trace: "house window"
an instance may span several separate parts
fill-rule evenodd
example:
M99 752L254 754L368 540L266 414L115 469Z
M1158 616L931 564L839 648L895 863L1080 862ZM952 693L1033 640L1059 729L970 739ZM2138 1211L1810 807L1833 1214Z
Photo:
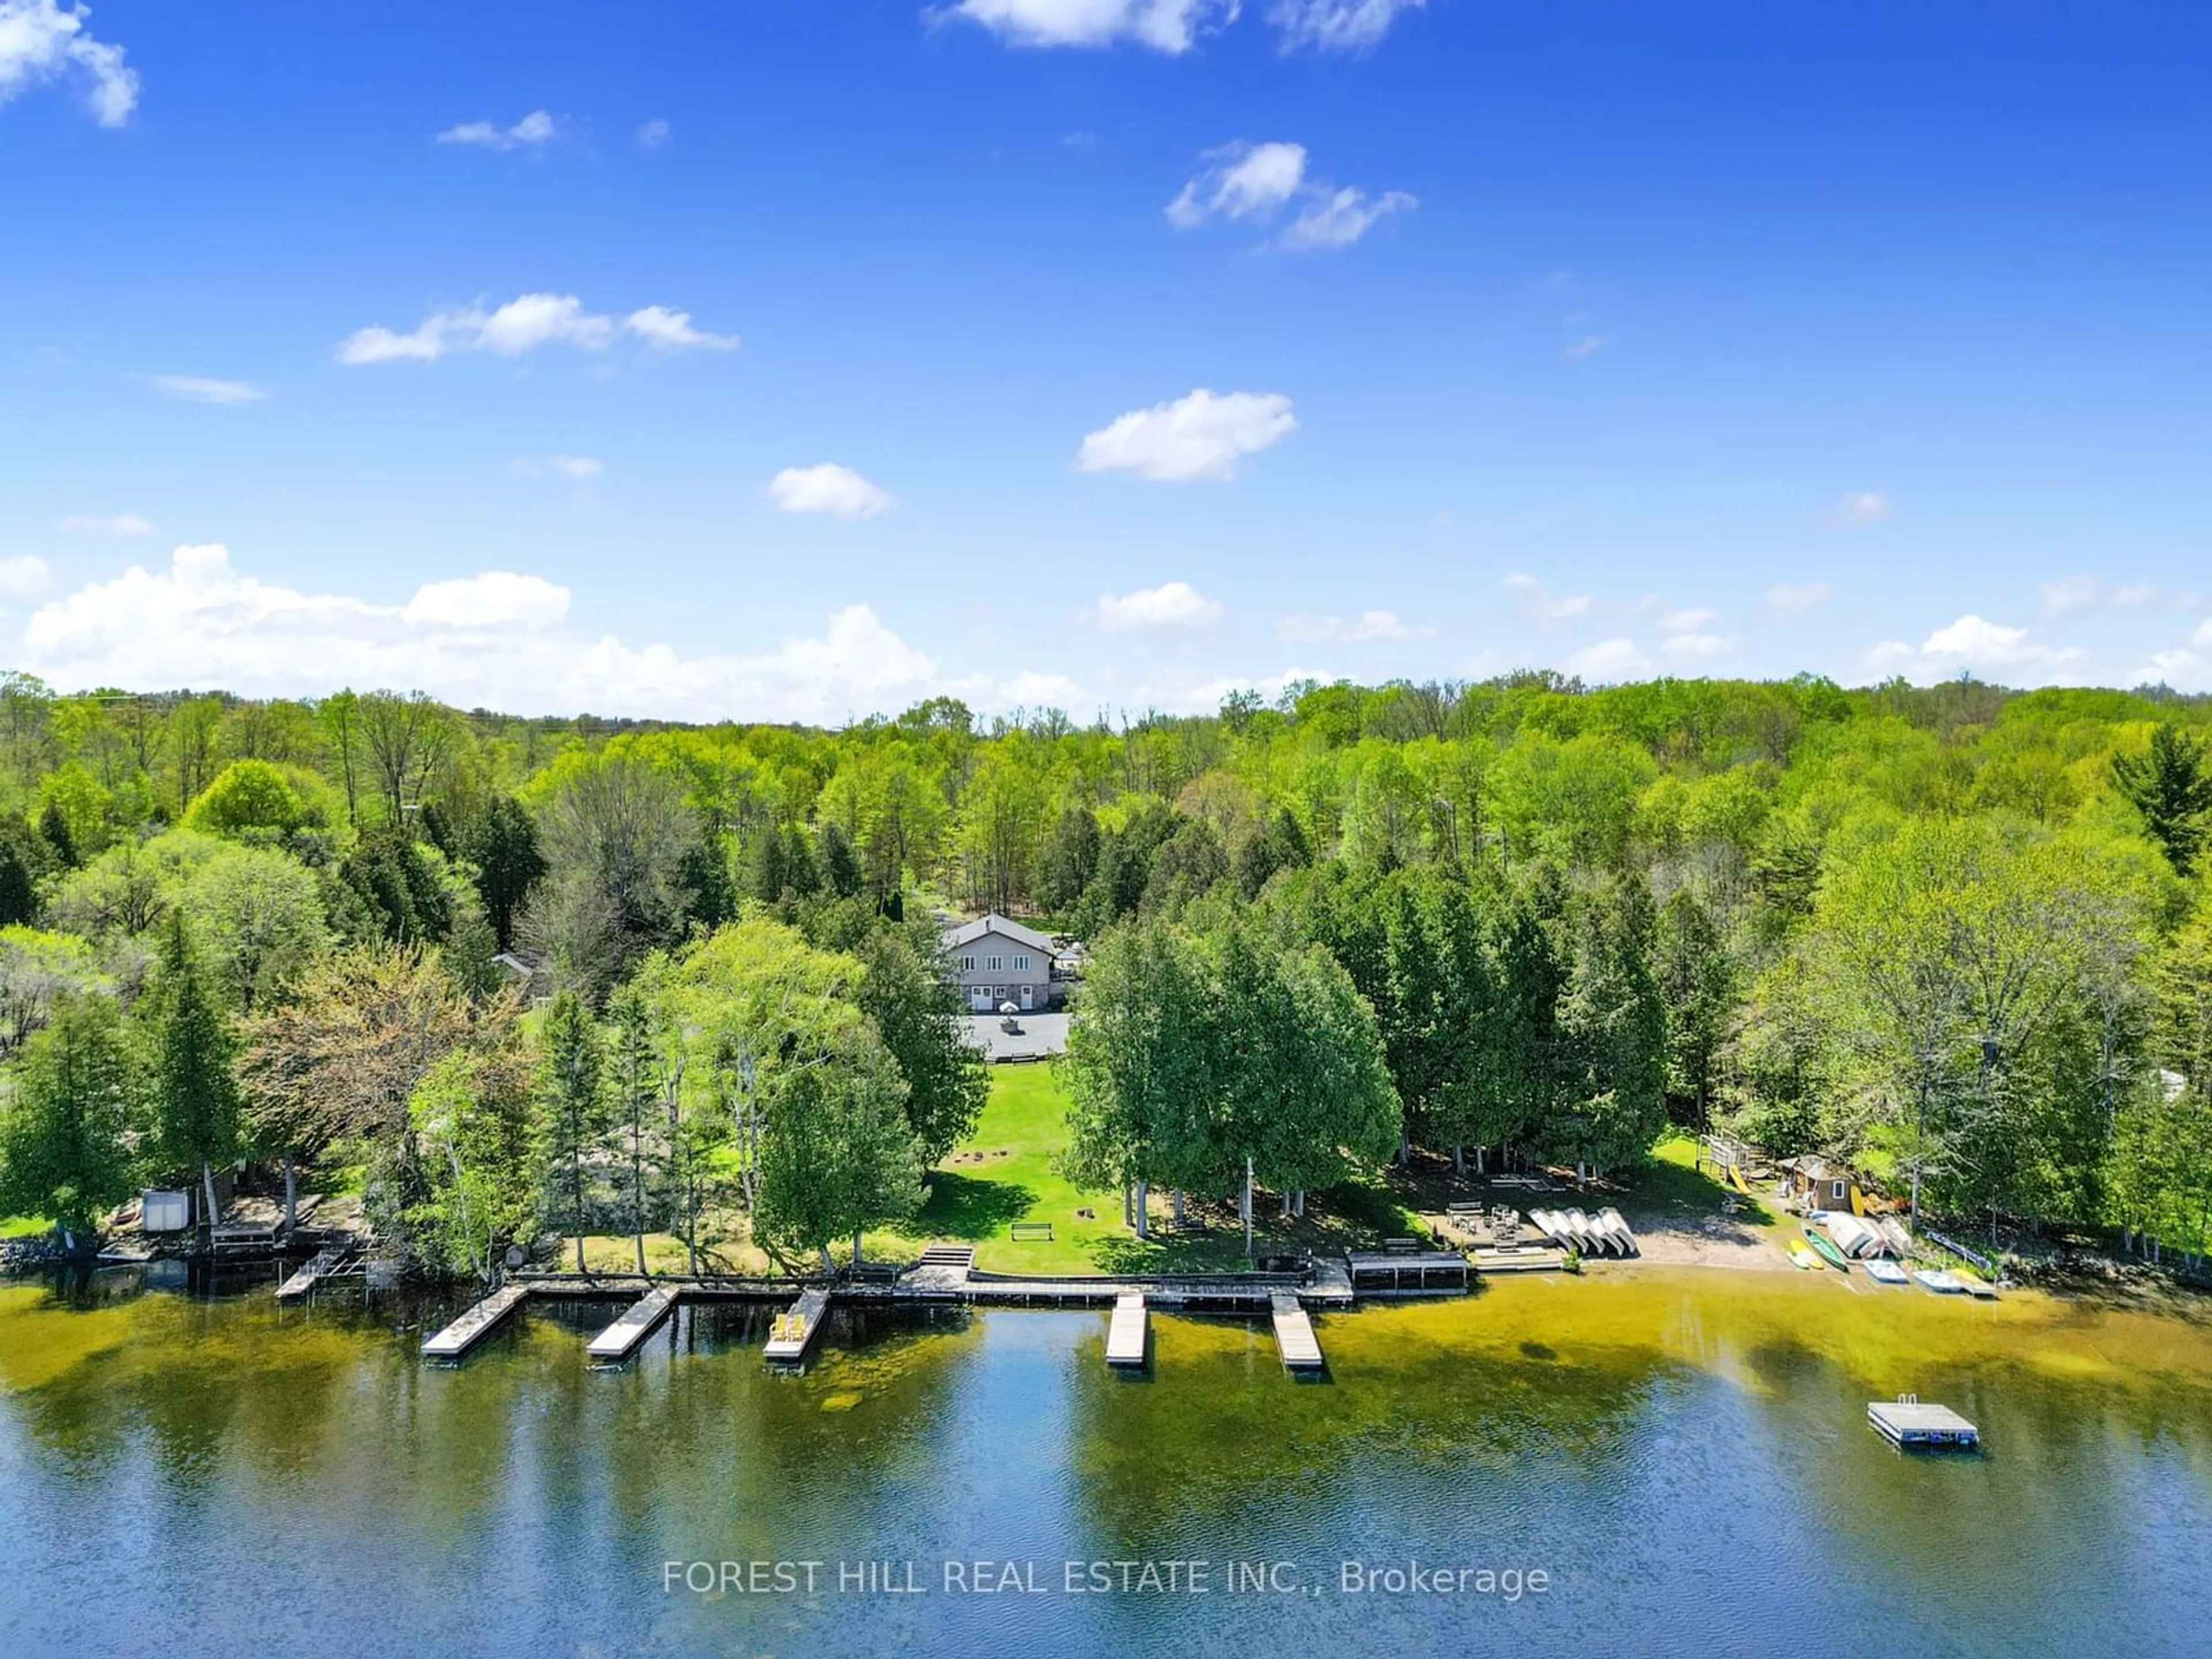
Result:
M1015 971L1025 973L1030 971L1031 965L1030 957L1026 955L1018 955L1014 959L1013 965Z
M1832 1182L1832 1198L1838 1200L1844 1200L1847 1194L1845 1181L1838 1180Z
M977 965L977 957L972 953L961 957L961 967L963 972L974 972Z
M994 972L1003 971L1004 961L1002 956L994 955L988 957L986 965L988 970Z

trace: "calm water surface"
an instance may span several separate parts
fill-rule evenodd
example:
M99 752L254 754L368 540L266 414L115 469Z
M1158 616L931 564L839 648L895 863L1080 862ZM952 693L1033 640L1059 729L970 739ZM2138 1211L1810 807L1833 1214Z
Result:
M417 1324L441 1310L331 1300L279 1311L264 1285L210 1298L145 1290L127 1273L75 1290L0 1282L0 1654L812 1655L949 1654L2197 1655L2212 1651L2212 1334L2203 1322L2015 1297L1990 1308L1812 1276L1638 1270L1504 1282L1465 1301L1370 1310L1319 1321L1329 1380L1287 1380L1264 1327L1154 1318L1154 1364L1140 1381L1107 1373L1103 1314L994 1312L914 1325L841 1320L808 1375L769 1375L760 1361L765 1314L686 1310L625 1370L587 1369L581 1343L617 1309L595 1305L528 1315L458 1370L422 1364ZM1865 1401L1911 1388L1978 1420L1991 1449L1978 1459L1899 1458L1863 1425ZM1545 1573L1542 1593L1346 1594L1344 1561ZM663 1589L667 1563L820 1562L815 1594ZM1207 1592L1067 1593L1067 1561L1204 1561ZM838 1588L840 1563L864 1586L868 1562L924 1594ZM1268 1589L1233 1589L1234 1563L1273 1564ZM991 1563L950 1593L946 1561Z

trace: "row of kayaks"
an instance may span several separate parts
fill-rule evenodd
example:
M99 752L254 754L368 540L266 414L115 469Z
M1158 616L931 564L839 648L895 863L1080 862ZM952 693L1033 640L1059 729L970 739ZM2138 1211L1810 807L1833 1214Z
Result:
M1936 1294L1966 1294L1979 1299L1996 1299L1996 1291L1978 1278L1935 1268L1907 1269L1887 1257L1871 1255L1856 1262L1877 1283L1898 1285L1916 1282ZM1837 1243L1808 1224L1801 1241L1792 1242L1787 1251L1792 1263L1801 1270L1817 1270L1825 1267L1848 1273L1851 1262Z

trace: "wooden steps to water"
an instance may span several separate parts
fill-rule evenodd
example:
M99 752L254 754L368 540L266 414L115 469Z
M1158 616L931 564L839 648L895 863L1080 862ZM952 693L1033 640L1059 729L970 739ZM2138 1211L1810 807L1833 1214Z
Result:
M649 1291L588 1343L587 1354L594 1360L616 1363L628 1358L674 1310L678 1296L678 1287L664 1285Z
M1307 1313L1293 1293L1278 1291L1271 1296L1273 1325L1282 1363L1288 1368L1299 1370L1319 1370L1324 1364L1322 1353Z
M293 1299L310 1293L321 1280L335 1275L348 1265L355 1252L349 1248L331 1247L321 1250L281 1284L276 1293L278 1301Z
M423 1342L421 1351L424 1356L434 1358L458 1358L505 1321L531 1294L527 1284L512 1283L473 1304L444 1328Z
M786 1313L777 1317L764 1350L764 1358L770 1364L795 1365L803 1363L826 1319L830 1293L825 1289L817 1288L805 1291Z
M1143 1291L1128 1290L1117 1297L1110 1320L1106 1348L1106 1361L1111 1366L1142 1367L1146 1360L1149 1317Z

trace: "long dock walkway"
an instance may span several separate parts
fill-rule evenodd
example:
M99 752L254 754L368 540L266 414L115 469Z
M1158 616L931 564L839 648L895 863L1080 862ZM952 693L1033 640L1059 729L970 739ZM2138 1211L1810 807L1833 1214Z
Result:
M424 1356L439 1358L458 1358L502 1322L531 1295L527 1283L514 1282L471 1305L447 1327L423 1342L421 1351Z
M1278 1291L1272 1298L1272 1314L1274 1334L1283 1364L1291 1370L1318 1370L1324 1364L1322 1353L1307 1313L1293 1294Z
M1128 1291L1118 1297L1110 1320L1106 1348L1106 1359L1109 1365L1119 1367L1141 1367L1146 1360L1149 1317L1143 1291Z
M586 1352L594 1361L618 1362L628 1358L666 1318L676 1306L679 1290L674 1285L662 1285L650 1291L589 1342Z
M816 1287L804 1292L787 1312L778 1317L764 1351L764 1358L772 1364L795 1364L802 1363L825 1322L830 1302L829 1290Z

